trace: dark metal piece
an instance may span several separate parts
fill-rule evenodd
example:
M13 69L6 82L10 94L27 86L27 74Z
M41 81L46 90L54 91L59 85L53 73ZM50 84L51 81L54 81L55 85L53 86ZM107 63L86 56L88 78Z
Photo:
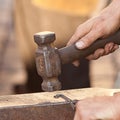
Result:
M50 91L48 92L52 91L59 90L61 89L61 84L58 80L58 76L61 72L61 65L60 61L59 54L58 54L56 49L52 47L51 43L55 40L55 33L53 32L41 32L43 33L38 33L34 35L34 39L35 41L38 45L38 49L36 51L36 63L38 74L43 78L42 89L45 91Z
M61 98L59 97L63 98L66 102L70 103L71 106L74 111L76 107L75 103L76 104L78 100L72 100L66 96L62 94L58 94L53 97L55 98Z
M46 103L42 102L44 103L32 104L32 103L28 105L20 105L8 106L10 105L3 107L5 106L1 107L0 105L0 120L49 120L47 119L52 120L73 120L74 116L74 112L71 108L70 105L64 102L53 102L55 103L49 102L44 102ZM14 98L16 100L14 95L14 97L10 97L13 99L12 100L10 98L10 100L15 102L19 102L20 101L15 101L13 100ZM21 101L23 100L24 102L24 99L21 99ZM2 97L4 98L3 95ZM27 103L28 99L26 102ZM6 102L5 100L4 102ZM32 99L31 100L32 102Z
M2 108L0 110L0 120L73 120L74 116L74 112L71 108L69 104L60 104L62 103L54 104L50 104L52 103L48 104L35 105L21 106L14 106Z
M116 44L120 45L120 30L115 33L107 38L103 39L99 39L94 42L90 47L81 50L77 49L75 45L73 45L59 49L54 48L51 44L55 39L55 33L53 32L46 32L38 33L34 35L35 42L38 44L38 48L36 52L36 63L38 74L42 76L43 79L42 88L45 91L51 91L60 90L61 88L61 84L58 80L58 77L61 73L61 64L64 64L72 62L75 60L83 58L93 53L96 49L101 48L103 48L106 44L110 42L114 42Z
M40 32L35 34L34 37L35 42L39 45L37 46L41 46L41 44L49 44L55 41L56 37L55 38L55 33L53 32L46 31L44 32Z

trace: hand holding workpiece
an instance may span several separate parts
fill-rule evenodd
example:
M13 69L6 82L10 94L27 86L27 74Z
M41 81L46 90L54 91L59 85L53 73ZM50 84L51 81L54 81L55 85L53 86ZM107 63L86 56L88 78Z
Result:
M76 47L79 49L83 49L90 46L91 44L99 38L104 38L108 36L117 31L120 27L120 0L113 0L113 2L106 8L97 16L90 19L86 22L82 24L79 26L78 27L74 34L71 38L67 45L69 46L70 45L76 43ZM118 45L117 45L113 43L109 43L103 48L97 50L92 54L87 57L89 60L94 59L96 59L100 57L101 56L106 55L114 51L118 48Z
M107 96L99 97L89 98L79 101L76 106L76 112L74 118L74 120L120 120L120 106L118 105L120 100L120 94L112 96Z

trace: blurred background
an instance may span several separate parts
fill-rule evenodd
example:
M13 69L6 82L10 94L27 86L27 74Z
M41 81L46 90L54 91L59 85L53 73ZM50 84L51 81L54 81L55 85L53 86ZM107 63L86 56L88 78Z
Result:
M37 47L33 39L33 35L38 32L43 31L53 31L56 33L56 37L55 46L59 48L64 47L74 32L78 25L82 24L85 21L93 16L97 15L100 11L110 3L110 0L50 0L0 0L0 60L0 95L15 94L37 92L41 92L41 86L42 78L37 74L35 64L35 50ZM81 63L79 67L76 67L71 64L67 64L62 66L62 72L58 79L62 82L62 90L68 89L72 89L90 87L116 88L120 88L120 58L118 53L120 50L117 50L115 53L101 58L95 61L88 61L85 59L81 60Z

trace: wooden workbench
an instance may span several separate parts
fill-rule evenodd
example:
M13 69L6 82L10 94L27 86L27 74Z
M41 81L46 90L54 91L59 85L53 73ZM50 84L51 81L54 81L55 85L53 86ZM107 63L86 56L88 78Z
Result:
M120 91L119 89L111 89L93 88L88 88L84 89L78 89L62 91L52 92L36 93L30 94L14 95L4 96L0 96L0 120L73 120L74 112L74 111L70 105L69 103L62 99L61 98L57 99L54 98L54 95L59 94L63 94L73 100L75 99L80 100L88 97L99 96L109 95L113 95L113 93Z

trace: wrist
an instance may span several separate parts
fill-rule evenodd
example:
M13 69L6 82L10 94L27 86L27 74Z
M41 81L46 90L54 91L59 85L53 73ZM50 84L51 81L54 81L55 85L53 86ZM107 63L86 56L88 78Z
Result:
M114 13L110 15L114 15L118 17L120 21L120 0L113 0L111 4L110 5L111 12L112 10Z

